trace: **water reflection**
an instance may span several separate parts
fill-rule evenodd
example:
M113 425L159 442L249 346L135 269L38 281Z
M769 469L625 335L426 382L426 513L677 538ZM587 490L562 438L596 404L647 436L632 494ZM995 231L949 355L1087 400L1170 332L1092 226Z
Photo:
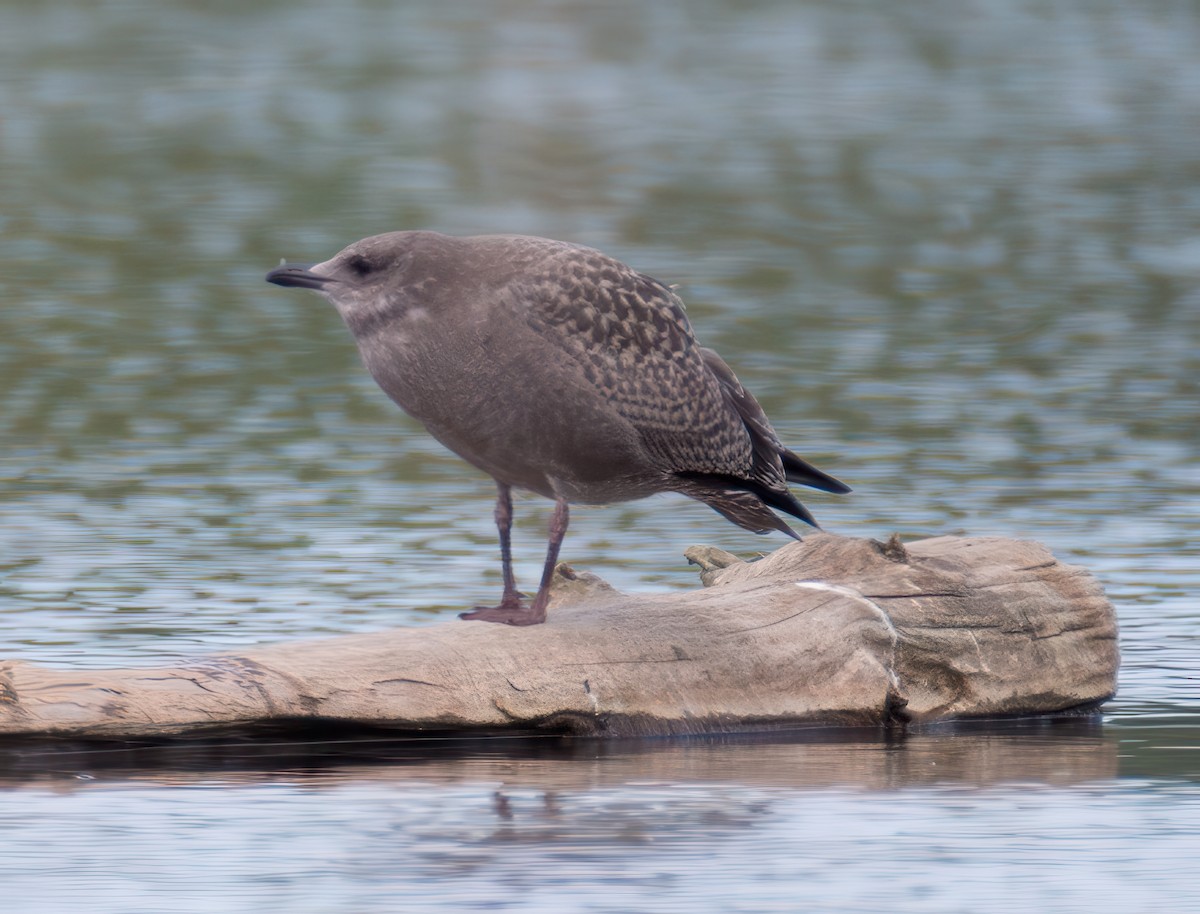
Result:
M1087 718L938 727L901 738L865 731L812 731L764 737L621 742L559 739L367 738L361 735L304 744L252 742L119 748L28 744L0 755L0 822L12 845L0 867L9 897L27 911L53 910L82 886L104 910L151 910L168 895L186 911L217 903L230 909L393 910L398 902L425 910L695 910L793 910L798 892L816 908L1004 910L1017 897L1038 908L1083 905L1102 911L1134 910L1146 892L1182 903L1194 888L1190 835L1200 799L1176 780L1120 770L1152 731L1116 734ZM69 861L69 879L46 880Z
M0 751L0 784L11 787L53 783L60 789L84 789L112 783L201 784L215 780L227 785L284 782L318 787L364 780L392 783L499 783L505 788L586 791L626 784L721 783L806 790L840 787L881 791L942 784L973 788L1020 782L1062 786L1117 777L1119 740L1104 732L1098 716L1030 721L943 724L907 734L849 728L809 728L766 735L652 740L598 740L520 735L481 737L442 735L391 737L348 731L342 738L311 741L271 738L259 732L235 739L157 743L98 744L26 741Z

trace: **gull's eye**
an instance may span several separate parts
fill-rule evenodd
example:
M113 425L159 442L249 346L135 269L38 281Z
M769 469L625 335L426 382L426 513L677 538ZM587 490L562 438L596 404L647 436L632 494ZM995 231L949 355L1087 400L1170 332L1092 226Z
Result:
M369 274L374 271L375 267L366 257L356 254L346 260L346 267L359 278L365 277Z

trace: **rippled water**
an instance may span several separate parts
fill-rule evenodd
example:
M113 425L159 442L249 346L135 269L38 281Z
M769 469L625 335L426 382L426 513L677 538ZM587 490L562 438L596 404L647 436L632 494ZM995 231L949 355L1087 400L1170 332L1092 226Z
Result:
M856 487L853 496L806 498L827 528L852 535L993 534L1036 538L1101 576L1121 615L1124 670L1101 730L918 736L904 744L672 745L623 752L575 748L546 762L492 748L304 765L234 752L214 765L134 753L123 768L51 753L15 767L0 813L13 846L0 868L24 910L57 910L71 898L111 911L245 909L385 910L411 890L414 907L546 907L569 895L588 910L862 910L1134 909L1195 907L1200 715L1200 469L1200 151L1200 18L1193 4L1000 3L566 3L157 5L134 0L107 4L9 2L0 9L0 244L0 649L4 655L75 667L154 662L248 643L434 621L499 590L489 484L400 416L364 375L340 321L318 298L265 285L261 275L281 259L322 260L356 237L399 228L531 232L595 245L680 288L700 337L726 355L796 449ZM682 550L699 539L743 554L780 544L739 532L703 506L668 496L574 514L563 556L628 590L694 587ZM546 505L533 498L518 503L518 575L529 583L539 569ZM933 770L961 757L955 777L917 777L924 746ZM795 768L837 771L837 778L790 777ZM982 748L1015 746L999 763Z

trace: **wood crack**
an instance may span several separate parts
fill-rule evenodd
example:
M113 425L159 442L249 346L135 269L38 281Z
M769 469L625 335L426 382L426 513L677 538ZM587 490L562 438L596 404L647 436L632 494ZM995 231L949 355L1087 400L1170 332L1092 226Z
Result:
M862 594L867 599L918 599L941 598L965 598L969 595L963 591L924 591L909 593L888 593L880 594L876 593Z
M396 677L398 678L381 679L374 681L373 685L383 685L396 683L413 684L426 686L441 689L448 688L444 684L411 678Z

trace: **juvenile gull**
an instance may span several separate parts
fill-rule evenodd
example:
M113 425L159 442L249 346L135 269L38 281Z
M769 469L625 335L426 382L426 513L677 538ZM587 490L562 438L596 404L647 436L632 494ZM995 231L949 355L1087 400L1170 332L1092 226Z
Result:
M364 364L384 392L450 450L494 478L499 491L495 509L502 558L503 592L499 605L460 614L464 618L523 626L545 621L549 586L568 524L570 503L607 504L671 490L704 502L735 524L758 534L776 530L800 539L771 507L817 526L811 514L787 489L788 480L833 493L849 492L849 487L807 463L781 443L761 407L716 352L698 345L677 294L669 287L591 248L535 237L507 235L457 237L415 230L377 235L351 244L331 259L315 265L284 264L266 275L270 283L316 290L335 306L355 339ZM555 501L540 588L531 603L523 599L513 580L510 543L513 486Z

